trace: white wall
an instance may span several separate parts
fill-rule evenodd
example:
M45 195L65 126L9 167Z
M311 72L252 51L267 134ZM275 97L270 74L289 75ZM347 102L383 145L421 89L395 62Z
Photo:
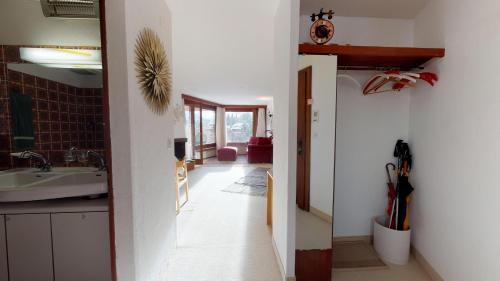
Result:
M125 0L121 1L108 1L106 7L108 43L111 129L113 163L113 169L117 262L118 280L169 280L165 273L169 255L175 246L176 233L175 214L173 131L173 115L171 109L164 115L159 116L152 113L144 101L139 89L134 68L134 48L136 37L142 28L149 27L155 30L164 43L169 57L172 58L170 12L164 0L152 0L144 1Z
M433 266L445 280L461 281L472 280L492 281L500 278L500 227L498 220L500 205L496 201L500 196L498 178L500 149L498 145L500 141L500 96L495 88L498 77L500 35L498 31L500 8L500 2L463 0L458 6L455 0L436 0L429 3L416 19L415 42L417 46L446 47L446 57L431 64L427 69L438 73L441 79L435 88L419 87L411 96L411 110L410 143L415 159L413 183L416 189L411 210L413 244Z
M394 162L392 155L397 138L408 139L409 114L409 105L410 93L405 91L398 94L386 93L364 96L361 88L352 81L346 78L339 78L337 94L337 121L336 174L334 213L334 233L335 237L348 236L363 236L372 234L372 225L371 220L375 216L384 214L384 209L387 203L387 192L385 168L385 163ZM358 81L364 83L376 72L356 71L343 72L343 74L348 74Z
M333 21L335 28L334 38L327 44L332 44L371 45L409 47L413 45L413 20L399 19L366 18L362 17L346 17L334 16ZM303 14L300 18L300 42L311 42L309 34L310 27L312 23L310 17Z
M174 90L173 88L171 103L172 109L175 107L180 107L183 109L182 113L182 117L179 117L181 118L175 120L174 127L174 137L177 138L186 138L185 123L186 122L184 112L184 103L180 92L174 86ZM172 81L176 81L174 76Z
M295 177L296 165L296 148L297 130L296 126L297 112L297 81L298 59L299 0L281 0L275 14L274 23L274 74L273 105L274 115L273 119L274 133L273 170L274 178L273 187L273 237L282 263L285 276L295 276L295 221L296 181Z
M50 18L44 17L39 1L29 0L2 0L0 4L0 38L0 44L11 45L55 45L78 46L100 46L100 39L99 20L95 19L72 19Z
M333 210L333 198L334 182L335 136L337 73L337 56L299 56L299 69L303 69L312 65L312 113L317 112L319 117L316 122L312 117L311 132L310 186L310 205L326 214L332 216Z
M279 0L262 0L242 1L220 0L203 1L197 0L168 0L173 16L174 67L176 71L177 91L223 104L260 104L258 96L271 96L273 84L273 12Z
M392 160L393 146L398 138L408 139L409 115L409 93L405 92L398 95L388 94L382 94L363 97L361 88L348 79L342 78L337 81L337 135L335 185L334 218L334 236L362 236L371 234L371 219L375 216L383 214L386 202L386 178L384 170L384 165ZM413 20L341 17L333 17L336 31L333 43L342 44L394 46L413 46L413 25ZM351 75L362 85L376 72L351 71L338 73ZM310 41L308 33L311 22L309 16L301 16L301 41ZM324 120L322 115L320 112L320 120Z

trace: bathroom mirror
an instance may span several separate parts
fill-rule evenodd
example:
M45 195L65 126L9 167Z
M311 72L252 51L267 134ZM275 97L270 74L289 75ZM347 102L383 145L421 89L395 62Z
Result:
M9 82L8 94L10 105L10 115L12 120L10 126L12 145L12 152L19 152L27 150L34 150L48 158L53 165L67 165L63 155L72 147L76 147L82 150L90 150L99 151L103 156L104 144L104 135L102 89L102 71L98 65L65 65L61 62L47 64L44 55L52 53L65 55L70 54L77 58L81 56L85 58L89 55L88 51L96 52L96 50L10 47L19 53L19 61L12 61L7 64L7 78ZM25 54L28 49L32 54ZM35 62L25 62L30 59ZM20 163L24 161L15 161Z
M55 167L83 165L77 161L71 162L64 161L64 155L72 146L86 152L92 150L105 157L103 114L103 82L100 22L98 1L93 1L91 9L75 10L77 4L70 1L65 3L65 14L58 14L48 1L8 0L2 1L1 18L3 29L0 38L0 170L37 166L37 161L14 156L10 154L29 150L41 155Z
M297 198L296 221L296 276L312 276L308 269L316 274L325 274L329 276L332 268L333 212L335 142L336 88L337 58L333 56L299 56L298 84L297 157Z

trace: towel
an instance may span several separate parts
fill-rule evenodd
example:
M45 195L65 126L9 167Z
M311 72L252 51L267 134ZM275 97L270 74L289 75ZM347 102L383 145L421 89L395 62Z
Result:
M11 110L12 122L12 132L14 148L15 151L22 151L29 150L33 149L34 145L34 127L33 123L32 100L31 96L26 95L16 92L11 92L10 97Z

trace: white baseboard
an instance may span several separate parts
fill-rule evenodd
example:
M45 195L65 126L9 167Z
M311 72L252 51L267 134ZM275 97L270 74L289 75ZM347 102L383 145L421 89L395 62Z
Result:
M333 222L332 216L329 215L318 209L313 207L314 206L310 206L310 213L329 223L332 224Z
M275 256L275 257L277 261L281 276L284 281L294 281L297 279L294 277L287 277L285 271L284 267L279 254L274 238L274 235L272 238L272 245Z
M411 248L411 252L415 258L416 260L426 273L428 274L432 281L444 281L444 280L432 266L418 250L412 245Z

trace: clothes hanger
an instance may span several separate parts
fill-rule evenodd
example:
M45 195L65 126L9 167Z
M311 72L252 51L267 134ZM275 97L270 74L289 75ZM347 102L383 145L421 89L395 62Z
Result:
M359 88L363 88L360 82L355 79L355 78L350 75L346 74L339 74L338 73L337 78L345 78L355 83Z
M395 90L398 91L406 87L409 87L412 83L416 83L416 79L411 75L407 75L388 72L385 73L377 74L368 81L363 89L363 94L365 95L378 93L392 91L396 89L390 89L383 88L386 84L391 83L397 83L403 87Z
M372 77L365 85L363 89L363 94L366 95L387 92L398 92L402 90L402 89L416 87L417 80L423 80L432 86L434 86L435 82L438 81L438 77L436 74L428 72L416 73L408 72L402 73L398 70L392 70L382 73L378 74ZM385 87L388 83L393 83L389 88Z

